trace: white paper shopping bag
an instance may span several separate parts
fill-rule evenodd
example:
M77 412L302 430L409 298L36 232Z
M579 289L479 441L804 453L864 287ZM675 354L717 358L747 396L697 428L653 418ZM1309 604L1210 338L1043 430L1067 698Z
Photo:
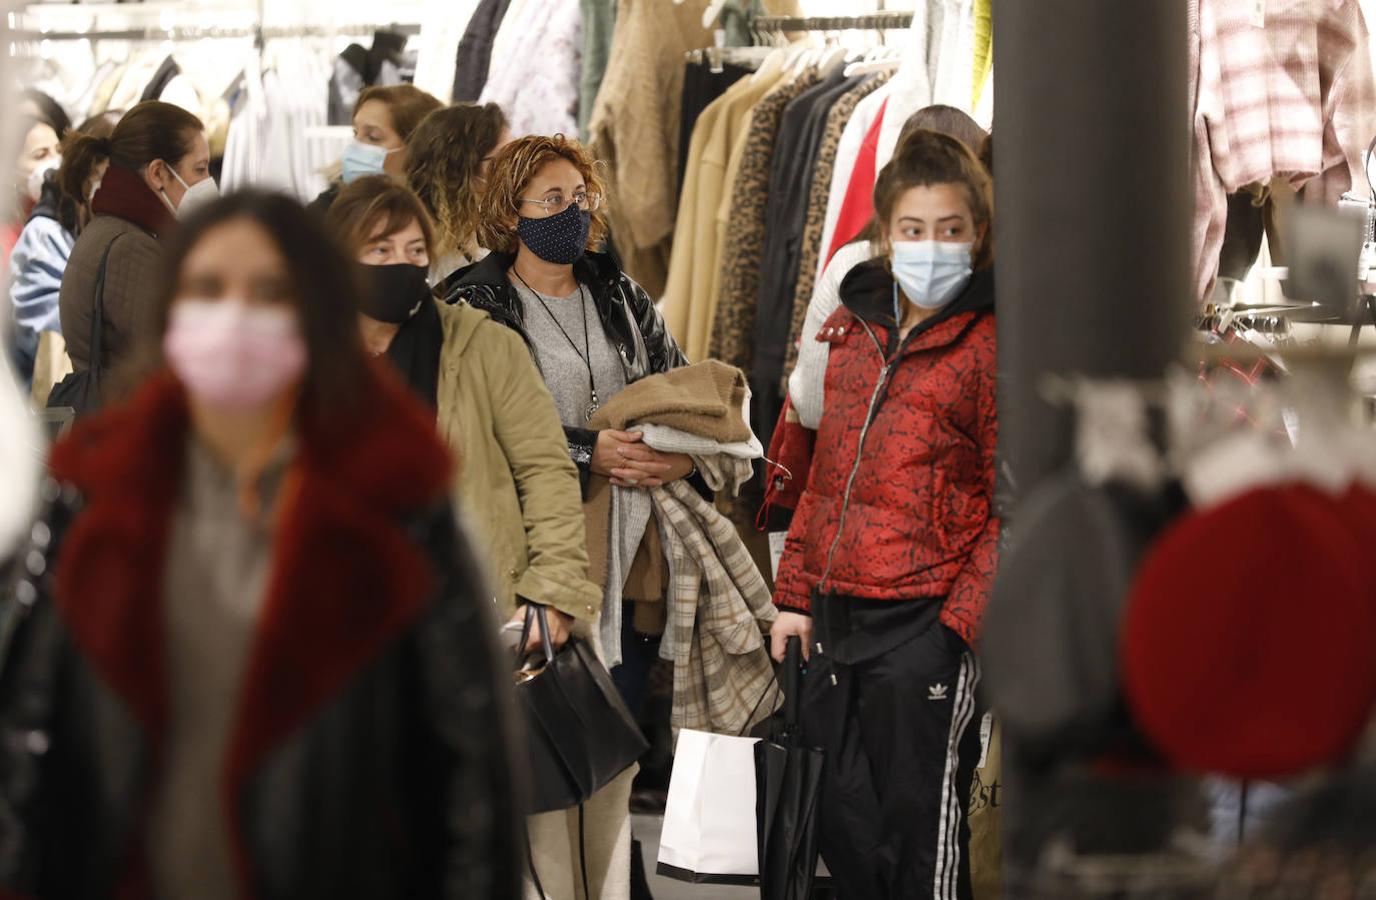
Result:
M725 736L684 729L679 735L669 790L658 861L659 875L700 883L753 884L758 876L758 854L756 832L756 790L754 749L757 739Z

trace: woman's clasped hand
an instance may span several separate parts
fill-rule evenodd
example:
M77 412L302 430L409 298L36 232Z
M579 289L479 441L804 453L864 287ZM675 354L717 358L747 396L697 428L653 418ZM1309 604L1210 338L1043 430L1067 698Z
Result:
M621 487L640 488L653 488L685 478L692 474L695 467L691 458L685 454L662 453L644 445L640 432L607 429L599 432L591 463L593 473L611 478L613 484Z

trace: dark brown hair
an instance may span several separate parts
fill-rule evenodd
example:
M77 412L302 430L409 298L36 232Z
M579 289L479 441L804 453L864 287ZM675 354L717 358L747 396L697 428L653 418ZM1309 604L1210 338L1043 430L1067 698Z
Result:
M957 108L938 104L920 109L908 118L900 132L894 156L900 154L914 134L920 131L935 132L957 138L977 154L990 143L989 134L967 114ZM859 234L858 239L874 242L882 239L881 219L873 218Z
M477 232L478 244L494 252L515 253L520 245L516 231L523 198L530 182L546 164L561 158L573 164L583 178L588 194L602 194L603 203L600 209L592 213L592 226L587 249L600 247L608 231L603 212L606 208L605 186L598 173L599 165L582 144L559 135L549 136L529 136L515 140L501 149L492 161L481 204L482 215Z
M234 192L196 213L174 235L166 257L166 266L157 305L159 341L166 331L170 307L176 295L181 269L191 251L219 227L244 220L261 228L281 253L289 273L293 297L308 352L308 365L298 413L326 426L344 419L366 386L367 359L358 330L356 315L344 312L358 309L357 268L317 219L294 200L283 195L254 190Z
M139 172L152 162L160 159L174 168L194 149L195 137L205 130L201 120L194 115L176 106L158 101L147 101L134 106L119 122L107 138L81 133L74 134L63 146L63 162L58 176L61 189L70 197L82 197L96 165L107 159L110 164L133 172Z
M435 251L434 232L428 213L421 201L409 188L387 175L374 175L360 178L344 188L331 206L325 220L328 228L352 259L370 241L392 236L414 222L419 224L424 237L427 253L433 256Z
M79 234L89 218L89 198L86 194L86 185L82 186L81 192L75 196L68 193L63 187L60 177L57 182L60 196L58 204L58 220L64 229L75 235ZM71 142L80 134L99 139L109 139L122 115L122 111L109 111L91 117L69 132L62 145L64 159Z
M888 225L894 210L902 195L912 188L957 183L965 188L975 225L984 227L984 235L976 252L975 269L982 269L992 264L993 254L992 228L993 208L992 182L988 173L969 147L959 139L932 131L917 130L913 132L901 146L898 153L879 175L874 192L875 220L879 228L880 240L886 240Z
M60 104L45 92L32 88L26 88L19 94L22 100L32 103L38 114L38 120L50 126L54 131L61 142L71 130L71 119Z
M959 139L974 153L978 154L989 135L973 118L958 108L939 104L926 107L915 112L906 120L898 139L898 146L902 146L913 133L919 130L932 131Z
M444 105L437 98L411 84L368 87L361 93L354 107L353 113L354 117L364 105L371 101L379 101L388 107L394 129L403 141L408 141L411 135L426 117Z
M407 179L410 186L424 203L436 225L439 254L460 251L473 258L478 249L475 237L478 227L483 186L480 179L482 160L493 151L508 123L500 107L493 102L482 106L461 103L431 113L414 131L408 141Z

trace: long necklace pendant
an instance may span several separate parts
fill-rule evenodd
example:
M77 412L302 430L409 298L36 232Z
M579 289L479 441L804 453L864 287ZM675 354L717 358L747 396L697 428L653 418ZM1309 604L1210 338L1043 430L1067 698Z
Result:
M600 401L596 390L592 390L591 399L586 409L587 419L590 421L593 416L600 407Z

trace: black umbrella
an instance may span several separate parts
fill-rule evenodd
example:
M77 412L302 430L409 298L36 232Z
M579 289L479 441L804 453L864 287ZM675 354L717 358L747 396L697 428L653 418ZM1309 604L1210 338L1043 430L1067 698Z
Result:
M759 742L755 749L757 784L757 833L762 900L806 900L811 896L818 863L817 815L824 757L823 751L803 745L799 723L799 699L802 662L800 641L795 637L788 640L785 659L780 675L786 695L784 725L772 740Z

